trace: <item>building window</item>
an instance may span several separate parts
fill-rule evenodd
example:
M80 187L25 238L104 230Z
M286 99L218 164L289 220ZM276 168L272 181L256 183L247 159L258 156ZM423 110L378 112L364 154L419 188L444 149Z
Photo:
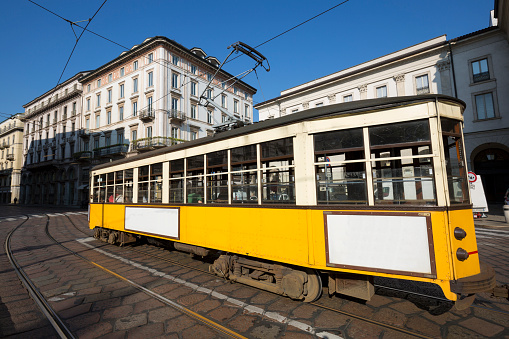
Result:
M207 93L206 95L208 99L212 99L212 89L207 89Z
M178 128L174 127L172 127L171 132L172 138L177 139L178 139Z
M191 73L193 74L197 74L197 66L193 65L191 65Z
M319 107L323 106L323 102L318 102L320 103L316 103L315 106L315 107Z
M178 99L176 98L171 98L171 109L174 110L178 110Z
M151 138L152 136L152 126L148 126L150 127L147 127L146 132L146 136L147 138Z
M86 130L87 132L90 128L90 120L88 117L86 120L85 128L86 126Z
M88 98L87 101L87 111L90 111L91 107L90 106L90 98Z
M225 95L221 95L221 106L224 108L228 107L227 106L227 96Z
M101 87L101 79L98 79L97 82L97 87Z
M124 133L120 131L117 131L117 144L123 144L124 142Z
M137 103L136 101L132 103L132 114L134 117L137 116Z
M197 132L193 131L191 131L191 140L196 140L197 138Z
M490 91L489 93L475 95L475 107L477 115L477 120L482 120L486 119L495 118L495 111L494 106L493 95Z
M72 116L76 115L76 110L77 104L75 101L72 106Z
M177 88L179 87L178 74L174 73L172 75L172 88Z
M137 130L133 130L131 133L131 137L132 141L137 140Z
M107 114L107 124L111 124L111 111L108 111Z
M178 56L173 55L172 58L172 62L173 64L178 66L179 58Z
M120 98L124 98L124 84L121 84L120 87Z
M191 105L191 117L192 119L196 119L196 112L197 106L195 105Z
M112 101L112 91L110 88L107 93L108 95L108 103L111 103Z
M148 87L152 87L153 85L153 72L149 72L148 75Z
M250 117L250 107L249 105L245 105L245 110L244 115L246 118Z
M108 76L108 83L112 82L112 75L111 72Z
M211 111L207 111L207 123L212 124L213 116L213 112Z
M148 54L148 64L152 63L153 61L153 53L149 53L151 54Z
M428 75L421 75L423 76L418 76L415 78L416 84L416 93L417 95L421 94L425 94L430 93L429 83L428 79Z
M119 108L119 119L121 122L124 118L124 107L122 106L120 107Z
M152 97L148 97L147 99L148 103L148 111L151 112L152 110L152 104L153 100Z
M125 75L125 70L123 66L120 70L120 75L121 77Z
M387 87L385 86L381 86L376 88L376 97L378 98L382 98L387 97Z
M138 61L134 61L133 64L133 70L137 70L138 68Z
M234 113L237 113L237 115L239 111L238 106L239 103L238 100L234 100Z
M353 95L349 94L351 95L347 95L343 96L343 102L349 102L353 101Z
M100 107L101 105L101 94L97 94L97 103L96 107Z
M473 82L479 82L487 80L491 79L490 78L489 70L488 65L488 60L489 59L486 58L472 62L472 68Z
M111 144L111 136L109 135L105 137L105 146L110 146Z
M95 128L99 128L100 126L100 115L97 115L96 117L96 121Z
M137 93L138 91L138 78L134 78L136 79L133 79L133 93Z
M91 89L91 85L89 83L87 86L87 93L89 93Z
M212 81L212 75L209 73L207 73L207 79L209 82Z
M235 95L236 93L237 95L238 91L237 87L234 86L233 89Z
M191 82L191 95L196 96L197 94L197 83L193 82Z

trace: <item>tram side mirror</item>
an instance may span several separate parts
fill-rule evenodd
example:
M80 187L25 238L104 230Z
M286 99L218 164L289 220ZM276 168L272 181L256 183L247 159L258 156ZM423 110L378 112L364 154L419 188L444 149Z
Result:
M461 240L465 238L467 234L465 230L461 228L457 227L454 230L454 235L457 240Z

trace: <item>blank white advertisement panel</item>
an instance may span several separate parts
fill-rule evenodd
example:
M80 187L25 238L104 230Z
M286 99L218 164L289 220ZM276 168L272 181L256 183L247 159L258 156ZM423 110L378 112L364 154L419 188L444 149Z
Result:
M126 207L125 212L125 229L128 230L164 236L179 239L179 208L160 208L138 207Z
M423 274L432 274L432 267L430 261L430 250L428 238L427 221L426 216L374 215L363 215L329 214L326 218L328 242L328 263L333 265L361 267L383 270L413 272Z

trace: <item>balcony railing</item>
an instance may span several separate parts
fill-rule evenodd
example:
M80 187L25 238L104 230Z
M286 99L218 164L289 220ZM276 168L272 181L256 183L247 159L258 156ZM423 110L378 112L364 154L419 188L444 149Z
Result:
M102 157L107 156L124 154L128 152L129 146L128 144L115 144L117 145L113 145L94 149L94 157Z
M475 82L479 82L487 80L491 79L490 78L490 73L488 72L481 72L483 73L478 73L473 75L473 81Z
M147 138L139 139L133 141L131 144L131 151L139 150L137 151L144 150L149 150L178 144L184 142L185 140L178 139L169 137L151 137Z
M72 154L73 159L75 160L86 161L91 159L93 154L92 151L80 151L82 152L77 152Z
M89 138L90 134L90 130L88 129L82 129L78 130L78 135L83 138Z
M6 126L0 129L0 135L10 131L14 129L23 129L25 125L16 123L10 126Z
M14 154L7 154L6 157L6 159L10 161L14 161Z
M168 111L168 117L173 120L180 121L184 121L186 120L186 116L184 112L174 109L172 109Z
M417 95L426 94L430 93L430 91L429 87L419 87L421 88L417 88L416 93L417 91Z
M138 113L139 119L142 120L153 120L155 117L155 112L152 108L152 110L143 110Z

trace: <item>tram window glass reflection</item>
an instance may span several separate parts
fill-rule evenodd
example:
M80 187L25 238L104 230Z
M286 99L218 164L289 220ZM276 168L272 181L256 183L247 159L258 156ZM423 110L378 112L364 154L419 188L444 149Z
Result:
M380 126L370 127L369 132L371 147L371 151L374 198L375 204L388 204L437 205L432 158L424 156L432 153L428 120L413 121Z
M133 201L133 183L134 173L133 169L126 169L124 172L124 202L127 203L132 203Z
M250 145L231 149L231 175L232 197L232 203L252 203L256 204L258 201L258 193L257 164L257 154L256 145Z
M293 138L286 138L263 143L261 144L262 190L262 203L269 204L275 204L279 203L286 204L295 204L296 200L295 193L295 180L293 150Z
M94 192L93 197L94 195L93 201L99 203L104 203L105 201L106 187L106 174L100 174L102 175L98 175L94 176Z
M204 189L203 185L204 167L204 155L199 155L193 157L187 158L186 188L187 192L187 203L203 203Z
M209 153L206 157L207 161L207 203L228 203L228 158L226 150Z
M116 171L115 174L115 182L114 199L113 203L123 203L124 201L123 186L123 171Z
M467 170L465 164L465 158L462 139L460 122L450 119L441 118L441 125L442 129L444 150L450 200L451 204L464 204L469 203L469 189L467 179Z
M314 136L316 181L317 193L317 204L367 204L367 196L365 162L360 160L365 159L364 152L363 132L361 128L354 129L335 131L317 134Z
M148 203L149 193L148 189L149 183L149 165L145 165L147 166L142 166L138 168L138 203Z
M169 175L170 179L169 188L169 203L184 203L184 159L178 159L170 161L170 171Z
M149 189L150 195L149 202L154 203L162 203L162 163L158 163L150 165L150 178Z

